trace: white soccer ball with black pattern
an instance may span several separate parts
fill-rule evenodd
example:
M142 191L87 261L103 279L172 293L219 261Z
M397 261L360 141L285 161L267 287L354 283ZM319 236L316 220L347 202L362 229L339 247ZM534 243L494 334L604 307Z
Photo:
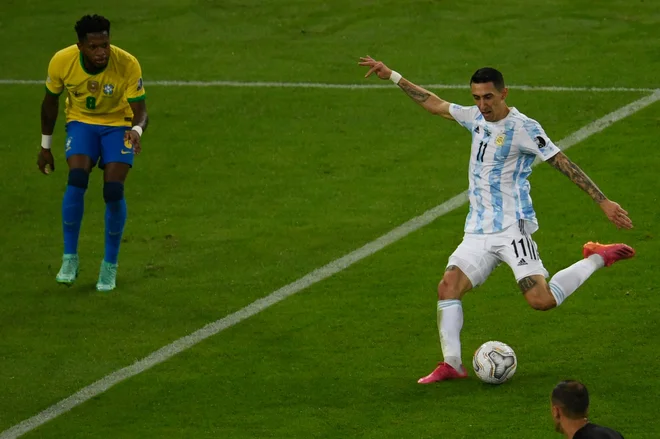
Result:
M473 368L476 374L481 381L491 384L502 384L511 378L514 374L517 368L517 360L516 355L512 348L506 344L498 341L488 341L480 346L476 351L473 358Z

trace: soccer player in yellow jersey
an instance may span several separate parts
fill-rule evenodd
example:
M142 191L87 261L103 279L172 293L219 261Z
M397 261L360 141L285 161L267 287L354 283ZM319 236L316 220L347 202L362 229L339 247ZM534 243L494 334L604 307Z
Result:
M62 206L64 245L63 263L56 277L57 282L70 285L76 280L78 273L78 240L84 208L84 196L92 168L97 165L104 171L103 196L106 204L105 219L105 253L96 287L98 291L110 291L115 288L119 247L127 215L126 202L124 198L124 183L134 158L141 150L141 137L147 128L148 120L141 69L137 59L125 51L110 44L110 22L101 15L85 15L75 25L78 43L57 52L50 61L46 83L46 92L41 109L42 141L37 163L41 173L48 174L55 169L51 141L58 113L59 97L66 89L67 95L65 107L67 135L65 153L69 169L68 180Z

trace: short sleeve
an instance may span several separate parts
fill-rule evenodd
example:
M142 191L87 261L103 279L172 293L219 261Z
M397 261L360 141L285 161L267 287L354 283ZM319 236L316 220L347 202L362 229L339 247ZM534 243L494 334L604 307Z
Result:
M466 107L451 103L449 107L449 111L451 115L460 125L469 130L472 131L477 118L478 114L480 114L478 109L476 106Z
M63 81L61 75L61 70L58 62L57 55L51 59L49 64L45 86L48 93L58 96L63 92L64 88Z
M140 64L134 57L127 72L127 80L126 97L129 103L144 100L146 97L146 90L145 92Z
M540 160L545 161L556 155L560 150L548 137L539 123L534 120L530 119L524 122L519 146L522 151L527 153L536 155Z

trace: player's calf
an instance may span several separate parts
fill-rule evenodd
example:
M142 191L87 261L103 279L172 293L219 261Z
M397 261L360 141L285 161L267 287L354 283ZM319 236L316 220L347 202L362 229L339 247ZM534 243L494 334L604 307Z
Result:
M84 210L84 196L88 186L89 174L84 168L72 168L69 172L66 190L62 202L62 221L64 244L64 255L73 256L77 254L79 236Z
M464 293L472 287L471 282L463 272L456 265L449 265L446 270L441 281L438 286L437 321L443 355L445 362L427 377L423 378L418 382L430 382L454 378L463 373L461 354L460 333L463 322L463 313L460 299ZM447 369L451 369L456 373L451 373Z
M106 292L114 290L116 286L116 282L118 255L122 236L127 216L126 202L124 198L124 187L123 183L115 181L106 181L103 190L104 199L106 203L105 228L105 251L99 274L99 279L97 283L97 290Z
M112 264L117 264L118 260L118 255L122 236L127 216L127 209L126 202L124 198L124 185L119 182L111 181L105 183L103 191L106 204L106 208L105 223L106 227L105 234L105 261Z

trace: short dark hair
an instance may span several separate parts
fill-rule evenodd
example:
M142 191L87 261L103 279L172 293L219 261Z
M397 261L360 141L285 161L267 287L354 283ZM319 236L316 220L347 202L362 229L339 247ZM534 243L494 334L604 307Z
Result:
M505 86L504 79L502 73L495 69L491 67L486 67L478 69L472 76L471 79L470 84L475 83L479 83L477 84L492 82L497 90L499 91L503 90Z
M106 32L110 35L110 21L102 16L94 14L96 15L85 15L76 23L75 28L78 38L80 42L84 41L87 35L91 33L101 33Z
M589 402L589 395L586 386L580 382L575 380L565 380L556 385L552 392L552 403L559 406L563 409L565 415L572 419L578 419L587 417Z

